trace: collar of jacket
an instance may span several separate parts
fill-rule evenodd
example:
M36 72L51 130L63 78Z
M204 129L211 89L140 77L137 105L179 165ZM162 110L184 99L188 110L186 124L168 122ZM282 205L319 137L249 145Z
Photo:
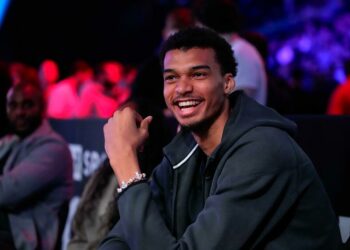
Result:
M220 159L223 154L241 137L249 131L257 127L274 127L285 131L293 136L296 130L296 124L282 116L270 108L259 104L255 101L247 96L241 91L234 91L230 96L230 103L231 107L230 116L224 128L223 134L221 142L208 159L208 164L215 162L215 159ZM167 158L173 167L173 168L177 168L181 166L190 158L197 149L198 145L192 136L191 131L184 129L178 134L174 138L171 143L164 148L164 153Z

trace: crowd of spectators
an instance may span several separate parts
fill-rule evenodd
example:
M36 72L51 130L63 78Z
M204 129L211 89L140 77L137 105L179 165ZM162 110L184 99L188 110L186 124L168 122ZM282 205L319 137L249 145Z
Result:
M268 48L267 67L274 81L270 82L272 92L278 88L280 95L284 96L288 95L287 100L292 99L290 103L295 101L299 104L293 104L294 108L281 108L283 113L304 113L323 114L326 112L330 96L336 86L343 83L346 77L345 71L344 62L350 58L350 35L348 28L350 25L350 13L348 4L343 1L313 1L316 3L299 3L296 1L288 1L297 3L293 7L280 12L285 14L284 17L279 17L275 19L275 23L264 24L257 28L265 37L268 43ZM296 100L293 96L294 91L303 96Z
M1 134L4 134L6 130L6 117L5 106L7 89L23 82L28 82L40 86L43 91L46 102L46 110L48 118L61 119L88 118L107 118L111 116L115 110L129 99L131 90L131 84L135 76L136 70L128 67L117 61L108 60L102 62L94 67L85 61L81 60L72 63L71 72L66 76L62 75L59 64L54 59L44 59L40 65L36 66L30 65L20 62L1 63L1 123L5 125L1 129Z

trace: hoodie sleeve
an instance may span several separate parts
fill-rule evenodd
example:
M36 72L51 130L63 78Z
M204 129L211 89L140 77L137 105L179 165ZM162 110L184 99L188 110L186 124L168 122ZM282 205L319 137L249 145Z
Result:
M173 236L167 227L151 197L151 193L146 184L141 184L133 186L118 200L121 218L119 222L123 229L124 234L106 239L105 245L112 245L119 244L118 238L125 236L125 241L131 250L142 249L154 249L158 250L183 249L209 250L214 249L241 249L248 246L249 238L258 236L259 229L267 219L267 215L277 209L280 204L279 200L283 195L283 188L287 191L288 182L278 190L274 189L282 182L290 178L290 173L279 175L271 173L271 175L258 178L251 177L241 180L234 185L226 183L221 184L216 194L209 197L206 202L205 207L198 216L196 221L189 226L181 238L177 239ZM264 195L269 196L269 203L263 199ZM114 249L112 248L100 248L104 250ZM273 193L269 193L268 190L274 190Z
M130 250L130 249L125 241L122 236L122 232L121 223L119 222L118 221L115 225L104 240L101 243L98 249L101 250Z
M331 211L327 200L311 170L301 174L295 164L310 164L306 159L298 160L296 154L296 149L288 139L278 143L266 132L264 137L270 138L261 140L248 138L230 155L226 159L223 165L213 192L205 201L204 209L199 213L196 220L189 226L180 238L175 238L167 227L155 202L152 198L150 188L144 183L132 186L119 198L118 203L121 216L120 225L125 243L133 250L149 249L164 250L182 249L191 250L236 249L333 249L337 239L334 216ZM295 220L292 214L299 199L305 202L300 208L301 217ZM286 237L274 244L274 238L286 232ZM285 224L296 223L289 226L295 230L285 229ZM109 242L105 242L106 246L114 244L112 237ZM325 216L330 219L319 220ZM303 192L304 199L299 196ZM113 248L101 248L104 250Z

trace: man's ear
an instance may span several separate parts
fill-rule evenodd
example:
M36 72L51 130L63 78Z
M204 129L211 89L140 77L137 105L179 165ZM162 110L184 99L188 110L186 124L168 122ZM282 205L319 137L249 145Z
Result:
M234 91L236 83L235 82L233 75L230 73L226 73L224 76L224 91L226 95L228 95L232 93Z

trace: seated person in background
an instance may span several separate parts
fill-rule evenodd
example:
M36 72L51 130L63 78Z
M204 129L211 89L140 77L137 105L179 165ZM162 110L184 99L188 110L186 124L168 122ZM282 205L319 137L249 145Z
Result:
M128 86L124 86L123 81L123 65L116 61L105 61L99 66L95 83L89 85L83 90L81 94L80 105L78 113L78 118L86 118L90 117L99 118L108 118L112 116L114 112L123 104L124 104L130 95L130 90Z
M235 90L242 90L249 96L261 104L266 105L268 89L267 76L264 60L255 47L249 42L240 36L240 22L238 6L234 1L222 0L196 0L193 7L198 26L204 26L214 30L220 34L231 46L234 51L235 60L237 61L237 74L234 79L236 83Z
M53 250L60 245L61 234L65 221L64 210L72 194L72 159L66 143L58 134L53 131L48 122L44 117L45 107L43 94L39 86L24 82L16 85L9 90L7 96L7 112L13 133L7 135L0 140L0 249L37 249Z
M110 167L107 159L103 163L89 179L85 186L77 209L72 222L72 237L68 244L68 250L91 250L96 249L101 240L105 237L114 224L120 217L116 208L114 199L117 186L117 182Z
M81 95L85 88L93 83L94 69L86 62L82 60L77 60L73 65L73 71L71 75L65 78L54 85L48 94L47 99L47 113L49 118L62 119L69 119L78 118L79 110L80 109Z
M349 59L344 62L344 67L346 76L346 80L338 86L336 88L333 92L330 98L327 110L327 114L330 115L350 115L350 59Z
M101 241L106 237L108 233L119 218L119 216L115 201L115 194L117 187L117 181L107 159L102 165L89 179L85 187L76 212L73 219L72 228L72 237L68 245L68 250L95 250ZM166 122L162 114L155 110L153 104L142 100L134 100L133 106L143 115L152 114L155 121L150 127L149 137L142 151L138 153L138 158L140 162L142 171L150 176L153 169L162 160L162 148L170 141L173 136L166 125Z
M312 163L292 137L296 128L295 124L272 110L258 103L240 91L234 91L235 86L236 64L231 47L226 41L211 30L196 28L178 32L169 38L163 46L160 56L162 64L164 81L164 97L168 107L174 114L182 129L163 150L165 155L161 163L155 169L149 183L146 182L137 159L137 151L146 141L152 117L143 118L133 110L127 108L117 111L104 127L105 148L112 168L119 184L118 207L120 219L98 248L102 250L150 249L157 250L178 249L219 250L232 249L340 249L341 241L337 220L325 191Z
M27 64L20 62L11 62L9 66L9 71L11 79L12 85L16 85L22 82L31 82L36 84L39 83L38 73L36 68Z
M39 67L39 73L38 71L39 78L39 82L44 93L45 101L47 101L47 100L50 95L50 93L57 83L59 79L60 75L60 71L57 62L51 59L46 59L41 62L41 63Z

